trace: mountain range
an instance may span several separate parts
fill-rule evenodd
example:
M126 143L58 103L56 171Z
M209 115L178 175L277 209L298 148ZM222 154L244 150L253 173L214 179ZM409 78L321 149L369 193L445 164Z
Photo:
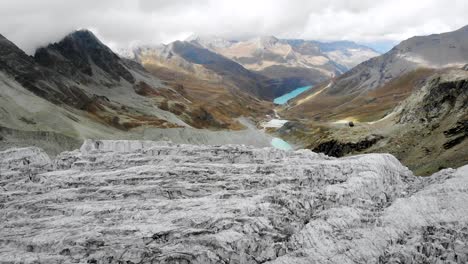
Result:
M246 68L260 73L271 78L285 80L291 83L297 82L293 86L297 87L314 84L341 74L358 64L370 58L380 55L380 54L368 47L351 42L344 41L327 43L297 39L279 39L273 36L266 36L244 41L222 41L202 38L198 37L191 40L192 43L195 43L212 50L241 64Z
M88 30L75 31L29 55L0 34L0 263L127 263L253 263L468 263L468 30L467 26L455 31L407 39L381 56L368 47L345 41L328 43L306 40L260 37L248 40L229 40L212 36L191 38L162 45L142 45L115 52ZM279 95L287 102L277 105Z
M466 86L468 55L468 26L452 32L411 38L402 42L387 53L381 55L369 48L352 42L324 42L263 37L242 41L212 37L194 37L164 45L142 45L119 51L119 55L106 46L89 30L81 30L70 33L61 40L38 49L32 57L28 55L4 37L0 37L0 67L1 91L0 141L2 148L19 145L39 145L52 154L78 146L86 138L133 139L156 139L169 137L186 143L215 142L230 138L230 131L240 131L230 142L242 143L250 136L249 142L263 146L270 140L267 134L258 132L255 126L278 115L290 122L277 129L265 130L286 140L298 148L303 147L335 156L369 152L390 152L417 173L428 174L444 167L461 165L467 162L466 144L467 128ZM314 85L311 89L290 100L285 106L274 106L273 99L303 85Z
M183 70L208 79L222 79L226 82L231 82L246 89L262 99L270 100L288 92L298 87L316 84L343 73L359 63L380 54L365 46L346 41L325 43L315 41L283 39L278 39L272 36L255 38L245 41L229 40L214 36L193 36L183 41L178 41L165 45L143 45L119 51L125 57L138 60L144 65L155 65L179 71Z
M200 96L194 85L184 86L184 82L172 82L170 78L163 80L152 74L137 62L120 57L105 45L90 31L80 30L67 35L60 41L38 49L33 56L29 56L2 35L0 39L0 71L2 87L0 96L2 111L0 120L2 143L6 146L22 143L26 144L31 135L48 143L60 141L48 139L65 137L62 141L69 142L80 141L85 138L140 137L147 127L164 128L186 127L216 129L240 129L244 127L235 118L242 116L253 116L270 111L272 104L258 99L249 93L228 85L214 84L210 87L205 87L203 92L210 97ZM59 143L51 149L66 145Z
M280 111L281 115L297 122L290 127L298 126L297 138L305 139L310 148L339 156L347 153L366 152L389 152L395 155L407 165L421 173L429 173L447 166L458 166L466 163L468 158L466 141L468 116L466 82L468 78L467 64L468 60L468 26L455 31L441 34L414 37L404 41L385 54L365 61L342 75L321 84L293 99ZM352 122L353 127L348 127L348 122ZM282 132L293 137L293 133ZM454 135L449 131L458 131Z
M39 145L51 154L78 146L85 138L124 138L135 139L150 135L146 131L154 128L171 129L246 130L246 124L238 118L247 117L256 122L273 110L272 99L296 87L300 83L286 79L273 79L257 71L247 69L241 64L194 41L177 41L168 45L139 46L126 56L118 55L98 39L90 30L78 30L67 35L60 41L38 48L32 56L28 55L5 37L0 36L0 71L2 87L0 94L2 113L0 117L0 136L2 148L21 145ZM302 80L305 84L310 82Z

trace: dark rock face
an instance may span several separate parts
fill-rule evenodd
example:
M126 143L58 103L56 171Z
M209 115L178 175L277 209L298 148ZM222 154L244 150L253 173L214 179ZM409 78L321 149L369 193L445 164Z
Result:
M0 70L6 71L8 73L16 75L22 74L34 71L34 60L26 54L14 44L0 34Z
M58 52L50 50L46 48L39 48L36 52L34 56L35 60L41 65L48 68L52 68L59 73L70 77L76 80L84 81L84 78L79 75L84 74L88 76L92 76L92 71L91 67L86 61L79 56L81 55L75 55L78 59L73 62L63 56Z
M429 94L428 94L424 100L423 110L426 114L426 118L430 120L434 118L442 118L446 114L455 110L456 111L456 106L458 100L463 104L458 106L466 109L466 106L468 106L468 101L464 100L468 98L468 80L463 80L452 82L440 82L439 84L437 79L436 84Z
M445 131L444 130L444 134L449 140L442 146L446 149L449 149L459 144L465 140L468 136L468 120L464 120L459 122L453 127Z
M347 154L351 153L355 151L361 151L366 149L370 147L376 143L384 137L377 135L371 135L365 139L358 142L354 143L347 142L347 143L340 142L336 140L331 140L320 144L312 150L315 152L323 153L330 156L337 157L341 157Z
M461 134L468 134L468 120L464 120L459 122L453 127L443 132L446 137L448 137Z
M136 81L129 69L134 69L139 72L146 72L141 66L121 59L94 36L90 31L81 30L68 35L62 41L37 50L34 57L29 56L14 44L0 35L0 70L13 78L25 88L39 96L55 104L64 104L82 110L92 101L91 96L81 88L80 84L93 84L99 87L108 87L119 85L121 78L131 83Z
M443 149L450 149L464 141L468 136L468 120L466 119L468 114L468 79L463 79L452 81L444 81L439 77L432 80L426 85L422 99L415 107L411 107L403 108L399 120L400 123L419 123L432 124L433 127L438 127L439 123L445 120L453 120L454 125L449 129L443 132L444 136L448 139L443 145Z
M120 77L131 83L135 82L133 75L124 67L120 58L94 36L94 34L86 30L80 30L69 35L59 42L40 49L35 53L35 58L38 63L44 66L53 68L60 72L68 74L72 76L76 76L76 70L88 76L93 76L92 62L106 73L108 77L115 81L120 81Z
M11 76L19 83L23 86L37 95L53 102L56 103L67 98L66 94L69 87L63 83L63 78L55 72L39 66L32 57L29 56L14 44L2 36L0 36L0 70Z
M460 114L466 112L468 108L468 80L464 79L453 81L445 81L440 79L440 77L431 80L424 88L424 94L421 101L414 106L410 106L402 109L400 116L399 123L418 123L423 122L425 123L438 122L442 120L447 116Z

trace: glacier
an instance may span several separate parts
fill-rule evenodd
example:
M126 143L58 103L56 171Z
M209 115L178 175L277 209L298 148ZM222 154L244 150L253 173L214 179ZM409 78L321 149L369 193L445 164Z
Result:
M307 150L285 151L272 148L257 148L240 145L188 145L162 141L86 140L80 149L61 153L52 159L41 149L34 147L9 149L0 153L0 263L449 263L466 263L468 256L468 166L455 169L445 169L429 177L416 177L391 154L370 154L339 158L333 158Z

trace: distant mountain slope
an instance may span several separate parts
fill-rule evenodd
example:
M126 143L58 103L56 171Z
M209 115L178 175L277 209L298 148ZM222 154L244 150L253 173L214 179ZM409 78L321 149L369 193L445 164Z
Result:
M136 62L121 58L95 37L90 31L81 30L69 34L60 41L38 49L34 56L29 56L4 37L0 35L0 97L2 113L0 117L0 146L12 141L20 142L30 132L39 137L43 138L53 134L62 135L71 139L94 138L131 138L148 128L163 128L186 127L218 129L242 129L243 127L236 119L241 116L249 116L262 115L271 109L271 104L243 94L239 95L225 94L223 98L210 97L214 100L225 99L225 101L215 107L206 106L207 100L198 100L190 90L190 86L185 87L176 80L167 81L159 79ZM218 88L222 90L227 88L221 84Z
M151 46L143 46L135 48L130 52L126 51L127 56L131 54L129 57L141 62L144 66L149 65L153 65L196 76L210 82L217 83L219 85L229 87L230 89L248 93L261 99L266 99L270 100L284 93L286 88L281 83L253 71L247 69L238 63L215 52L202 46L190 42L182 41L176 41L167 45Z
M296 87L318 83L340 74L361 62L375 56L379 55L377 52L367 47L346 41L325 43L315 41L278 39L272 36L254 38L247 41L230 41L215 37L195 37L189 38L190 42L204 47L229 58L241 64L246 68L257 72L288 85Z
M351 42L344 42L322 43L313 41L295 40L280 40L274 37L262 37L247 41L235 41L213 36L198 37L193 36L184 41L176 41L167 45L147 45L121 50L120 54L125 57L153 65L157 64L163 67L196 75L210 81L219 81L260 98L271 100L299 87L319 83L347 71L349 66L379 54L371 49Z
M292 121L279 130L279 134L289 141L329 155L340 156L360 153L383 152L392 154L417 173L425 175L446 167L457 167L468 163L468 132L468 26L452 32L428 36L414 37L404 41L386 54L369 60L357 66L341 76L317 86L313 89L289 101L288 105L278 111L281 116Z
M349 71L333 80L305 93L291 102L286 112L292 116L337 119L347 117L352 117L363 120L376 118L395 107L397 103L404 99L411 94L413 88L423 79L432 73L436 69L451 67L459 67L468 62L468 26L452 32L427 36L414 37L404 41L385 54L363 62ZM379 114L375 114L371 116L360 115L356 116L351 115L354 110L365 109L370 113L374 106L380 107L383 103L386 107L379 110Z
M186 60L192 63L202 65L207 69L222 77L224 81L232 82L236 86L259 97L268 98L272 98L274 95L274 91L269 90L266 86L267 79L246 69L239 64L207 49L202 48L187 42L176 41L172 45L172 50Z
M369 47L362 45L349 41L336 41L334 42L316 42L319 46L321 51L326 54L329 59L339 65L344 66L348 70L354 67L360 63L369 59L380 55L380 53Z

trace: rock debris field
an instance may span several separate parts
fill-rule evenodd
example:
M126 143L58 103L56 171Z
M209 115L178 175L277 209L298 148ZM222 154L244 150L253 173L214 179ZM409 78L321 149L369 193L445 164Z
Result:
M168 142L138 141L98 141L86 140L80 150L65 152L52 159L38 147L15 148L0 152L0 263L285 263L467 263L468 256L468 166L457 169L445 169L429 177L416 177L393 156L386 154L370 154L336 159L306 150L286 151L269 148L262 149L237 145L211 146L180 145Z

